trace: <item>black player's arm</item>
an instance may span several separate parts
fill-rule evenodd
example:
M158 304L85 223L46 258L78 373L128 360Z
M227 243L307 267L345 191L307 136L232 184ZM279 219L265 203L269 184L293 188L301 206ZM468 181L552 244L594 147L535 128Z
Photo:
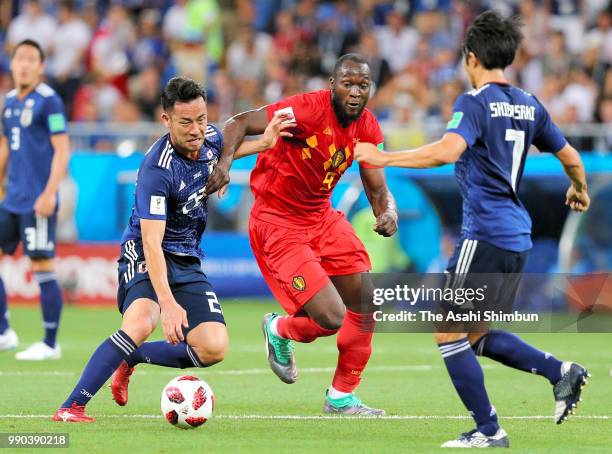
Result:
M360 143L355 146L355 158L360 162L366 162L372 165L413 168L428 168L437 167L456 162L467 148L467 143L461 135L450 132L444 135L441 139L437 141L412 150L405 150L393 152L381 152L375 145L366 143Z
M234 160L262 152L274 146L279 137L293 137L293 134L286 130L296 126L293 118L288 113L280 114L276 113L272 119L267 124L263 133L259 138L247 141L243 141L234 154Z
M584 212L590 207L590 198L588 194L587 185L586 172L583 163L577 150L568 143L560 150L554 154L562 164L565 172L571 181L571 185L567 191L565 204L575 211Z
M360 174L364 189L371 206L376 219L374 230L382 236L390 236L396 233L397 229L397 220L398 218L396 204L393 196L388 188L383 169L377 168L368 168L360 167Z
M227 121L223 128L224 145L218 162L208 180L206 190L207 195L214 193L229 183L229 170L235 157L235 153L243 141L246 135L256 135L264 132L268 122L266 108L265 106L260 109L242 112L234 116Z
M70 143L68 134L64 133L51 135L50 140L54 151L49 178L46 185L44 192L55 195L63 178L66 174L70 157Z
M229 119L224 125L223 132L225 142L223 152L232 153L235 160L248 155L257 153L264 150L257 150L255 146L257 144L248 145L250 142L243 143L245 136L262 134L265 130L268 124L268 119L266 107L264 106L259 109L247 111L238 114Z
M157 297L162 317L162 324L165 336L168 341L174 344L184 340L181 326L187 326L187 320L185 312L176 302L171 291L167 276L167 267L162 247L162 243L166 226L166 221L160 220L141 219L140 223L143 246L148 273Z

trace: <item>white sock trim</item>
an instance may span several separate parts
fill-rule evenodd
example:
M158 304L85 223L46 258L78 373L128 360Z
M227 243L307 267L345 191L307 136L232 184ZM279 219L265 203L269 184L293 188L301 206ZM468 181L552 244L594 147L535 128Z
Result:
M339 391L337 390L332 386L330 386L328 392L328 396L332 399L337 399L341 398L346 397L352 394L353 393L348 393Z
M278 317L274 317L270 323L269 327L272 334L276 336L279 336L277 328L277 324L280 317L281 316L276 316Z

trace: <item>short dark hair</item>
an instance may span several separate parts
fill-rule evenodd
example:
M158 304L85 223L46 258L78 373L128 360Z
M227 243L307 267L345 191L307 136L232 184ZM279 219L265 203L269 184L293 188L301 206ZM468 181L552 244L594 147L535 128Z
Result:
M59 7L62 8L63 8L71 12L74 12L75 10L75 1L73 0L61 0L59 3Z
M163 109L167 112L173 109L176 102L187 102L201 97L206 103L207 99L207 95L203 86L191 79L179 76L171 79L166 85L161 96L161 102Z
M42 63L43 62L45 61L45 56L44 52L39 44L35 41L31 39L25 39L18 43L14 48L12 54L13 58L18 48L22 46L30 46L36 48L39 53L40 58Z
M504 69L513 62L516 52L522 41L523 35L521 31L522 21L519 16L514 16L505 18L496 11L487 11L477 16L467 31L462 50L466 59L470 51L475 54L478 59L486 69Z
M345 62L350 61L360 64L364 64L369 65L367 59L360 54L356 53L349 53L343 55L339 57L334 66L332 74L332 77L335 77L342 66Z

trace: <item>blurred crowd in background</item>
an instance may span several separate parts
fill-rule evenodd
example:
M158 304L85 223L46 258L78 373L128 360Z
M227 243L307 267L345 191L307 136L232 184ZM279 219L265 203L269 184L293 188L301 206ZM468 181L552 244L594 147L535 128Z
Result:
M540 98L559 124L596 123L612 126L612 2L608 0L402 0L394 1L378 0L319 2L312 0L148 0L96 1L7 0L0 2L0 96L10 89L9 61L12 45L28 37L39 41L47 53L47 80L64 98L71 121L132 123L159 119L159 91L167 80L180 73L205 83L209 94L209 121L222 122L236 112L258 107L289 95L327 87L329 74L338 55L351 51L360 52L369 59L375 84L370 106L383 123L403 126L387 137L388 148L418 145L428 138L427 128L444 123L449 117L455 97L469 87L462 72L460 45L466 28L477 13L489 8L523 16L525 43L508 73L512 81ZM583 151L612 149L612 132L596 137L575 137L573 143Z

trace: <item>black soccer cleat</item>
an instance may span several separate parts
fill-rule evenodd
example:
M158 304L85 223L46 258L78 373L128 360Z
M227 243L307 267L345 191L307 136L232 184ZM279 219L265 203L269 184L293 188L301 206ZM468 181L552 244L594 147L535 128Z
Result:
M588 373L587 369L577 363L567 362L563 362L561 369L561 379L554 385L553 390L555 401L555 423L560 424L567 420L569 416L575 414L576 407L581 400L581 396L582 388L588 384L588 379L591 375Z

